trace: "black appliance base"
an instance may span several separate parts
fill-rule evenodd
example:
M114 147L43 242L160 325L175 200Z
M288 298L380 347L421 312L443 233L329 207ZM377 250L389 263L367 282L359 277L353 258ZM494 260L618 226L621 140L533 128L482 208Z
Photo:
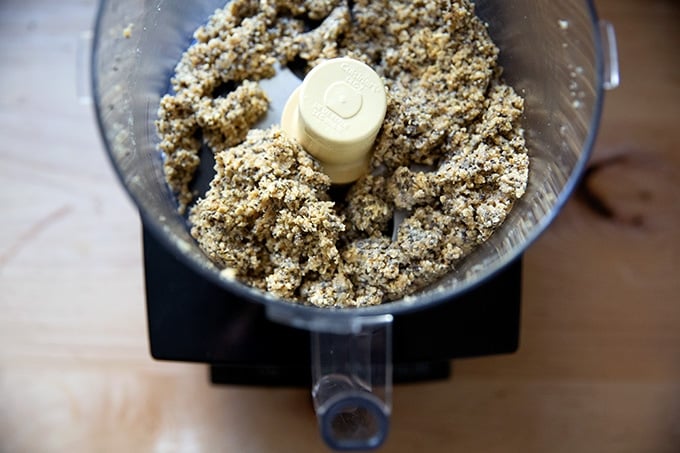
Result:
M268 321L261 305L239 299L203 278L172 255L145 229L144 246L148 325L151 355L156 359L207 363L211 365L211 380L216 383L241 385L308 386L310 381L310 336L308 332ZM460 296L431 308L395 317L393 325L393 348L394 382L405 382L446 378L449 374L449 359L496 354L512 353L518 348L519 336L521 289L521 259L513 263L482 285Z

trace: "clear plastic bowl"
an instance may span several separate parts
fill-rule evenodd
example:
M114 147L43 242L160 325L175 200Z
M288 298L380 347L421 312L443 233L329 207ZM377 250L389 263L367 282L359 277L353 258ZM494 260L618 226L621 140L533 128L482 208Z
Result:
M549 225L572 192L588 160L598 128L604 89L618 84L615 46L611 25L598 20L592 1L477 0L476 13L489 24L489 33L501 50L500 58L506 80L526 99L524 125L530 157L530 173L528 190L493 236L464 260L460 266L435 285L405 299L378 306L355 309L325 309L292 304L239 283L221 278L218 269L207 259L189 233L185 219L177 213L174 199L165 183L154 123L161 96L169 91L169 81L179 57L192 41L192 34L223 1L213 0L140 2L135 0L103 0L100 4L93 46L92 74L95 108L104 143L117 173L138 208L146 227L172 252L205 277L239 297L265 305L270 319L312 331L313 341L314 396L322 432L330 447L341 449L377 447L385 438L391 405L390 324L393 315L443 302L477 285L516 259ZM336 422L353 409L357 426L340 428ZM131 37L123 37L123 30L132 23Z

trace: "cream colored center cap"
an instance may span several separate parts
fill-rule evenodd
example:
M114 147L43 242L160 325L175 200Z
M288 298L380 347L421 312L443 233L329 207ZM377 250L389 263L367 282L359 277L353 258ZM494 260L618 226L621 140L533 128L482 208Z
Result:
M334 183L348 183L354 181L367 172L371 156L370 151L384 120L387 102L385 88L380 77L370 67L359 61L349 58L339 58L326 61L309 72L302 84L290 97L284 109L281 123L284 131L299 142L305 149L321 163L325 171Z
M360 110L362 106L362 95L345 82L341 81L332 84L325 92L324 101L325 105L332 111L343 118L348 119L356 115Z

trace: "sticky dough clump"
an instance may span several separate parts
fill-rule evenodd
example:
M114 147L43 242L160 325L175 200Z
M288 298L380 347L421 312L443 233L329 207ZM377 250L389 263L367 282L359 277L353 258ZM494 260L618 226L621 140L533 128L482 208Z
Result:
M520 122L524 107L523 99L502 80L497 49L469 1L356 0L350 10L346 2L337 0L235 0L216 12L194 34L196 41L183 55L172 80L173 92L161 99L157 128L165 161L166 180L177 195L181 213L188 209L192 235L211 260L245 283L291 301L327 307L367 306L398 299L427 286L455 268L457 262L490 237L525 191L530 163ZM265 130L252 129L267 110L269 101L257 81L274 76L276 64L294 64L308 70L326 59L349 56L370 65L382 78L388 90L387 115L373 149L373 172L358 180L343 197L331 196L333 189L316 161L276 127ZM197 198L189 189L200 161L202 148L214 153L216 173L208 191ZM394 217L405 217L393 235Z

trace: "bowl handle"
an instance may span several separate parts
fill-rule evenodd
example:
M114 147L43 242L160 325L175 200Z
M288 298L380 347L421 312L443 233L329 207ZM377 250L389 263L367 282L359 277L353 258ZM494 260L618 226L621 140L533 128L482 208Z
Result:
M312 331L311 335L312 383L312 396L322 437L329 447L336 450L364 450L377 448L385 441L388 432L391 409L392 383L391 339L392 315L353 318L351 331L343 333L336 333Z

